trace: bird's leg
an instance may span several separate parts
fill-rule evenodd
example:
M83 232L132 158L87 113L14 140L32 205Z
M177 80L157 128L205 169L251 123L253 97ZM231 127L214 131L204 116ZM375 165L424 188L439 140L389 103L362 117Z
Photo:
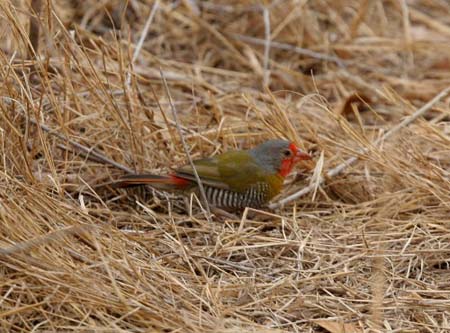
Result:
M189 198L185 196L183 196L183 204L184 202L186 212L191 213L192 211Z

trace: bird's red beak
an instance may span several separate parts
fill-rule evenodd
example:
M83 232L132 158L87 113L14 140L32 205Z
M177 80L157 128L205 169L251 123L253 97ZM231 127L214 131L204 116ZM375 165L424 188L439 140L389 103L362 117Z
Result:
M311 155L308 154L304 152L295 145L296 144L291 143L290 148L291 150L294 154L294 162L297 162L303 160L308 160L312 159Z
M299 161L304 160L308 160L312 159L312 156L308 154L297 148L296 153L294 159L296 162Z

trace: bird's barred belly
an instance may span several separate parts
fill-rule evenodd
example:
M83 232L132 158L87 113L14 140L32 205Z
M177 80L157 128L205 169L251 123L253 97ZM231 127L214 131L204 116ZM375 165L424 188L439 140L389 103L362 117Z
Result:
M209 203L217 207L230 208L237 208L252 207L257 208L261 206L267 202L267 197L269 188L268 184L263 183L259 183L251 187L244 192L240 192L208 186L205 187L205 191L206 197Z

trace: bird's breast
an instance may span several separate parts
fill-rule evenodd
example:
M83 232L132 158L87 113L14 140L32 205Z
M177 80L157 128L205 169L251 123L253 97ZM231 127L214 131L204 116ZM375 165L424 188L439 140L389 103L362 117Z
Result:
M206 197L209 203L217 207L228 208L243 208L248 207L259 208L269 200L270 200L270 185L267 183L260 182L262 183L257 183L249 187L244 191L240 192L227 189L219 188L208 186L205 187L205 191Z

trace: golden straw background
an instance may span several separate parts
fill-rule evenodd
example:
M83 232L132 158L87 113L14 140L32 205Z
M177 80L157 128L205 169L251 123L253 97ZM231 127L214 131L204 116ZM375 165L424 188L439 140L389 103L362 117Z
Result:
M78 1L0 0L0 332L208 332L223 333L258 332L448 332L450 328L450 142L450 3L442 0L195 1L95 0ZM188 207L177 195L153 192L150 188L118 190L109 185L127 171L163 173L188 162L167 95L171 94L182 134L192 159L215 155L230 149L247 149L270 138L283 137L294 141L315 156L312 162L300 164L269 209L208 217L195 198L188 198ZM168 83L165 88L160 69ZM309 186L308 193L298 193Z

